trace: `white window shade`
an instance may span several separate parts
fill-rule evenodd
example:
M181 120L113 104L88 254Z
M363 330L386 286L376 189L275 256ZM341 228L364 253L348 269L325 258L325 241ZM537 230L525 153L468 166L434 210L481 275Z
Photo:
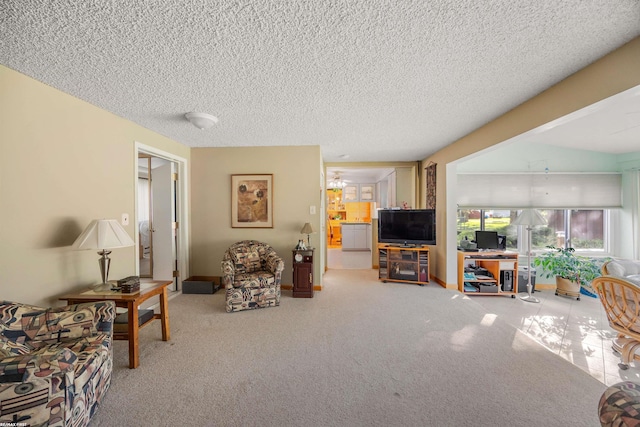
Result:
M617 173L497 173L495 174L458 174L457 191L457 203L459 208L487 208L494 209L503 208L598 209L617 208L622 206L621 174Z

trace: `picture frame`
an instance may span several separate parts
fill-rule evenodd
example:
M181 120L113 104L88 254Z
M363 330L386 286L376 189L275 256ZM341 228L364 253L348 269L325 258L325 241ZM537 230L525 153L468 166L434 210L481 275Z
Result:
M231 208L232 228L273 228L273 174L233 174L231 177Z

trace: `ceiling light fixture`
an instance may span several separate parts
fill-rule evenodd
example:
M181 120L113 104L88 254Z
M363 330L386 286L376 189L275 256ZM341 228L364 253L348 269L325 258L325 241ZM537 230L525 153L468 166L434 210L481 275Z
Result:
M218 118L212 115L206 113L196 112L190 112L185 114L185 116L193 125L202 130L210 128L218 122Z
M328 187L332 189L341 189L345 187L346 183L343 181L341 181L339 176L335 175L333 179L333 180L328 183Z

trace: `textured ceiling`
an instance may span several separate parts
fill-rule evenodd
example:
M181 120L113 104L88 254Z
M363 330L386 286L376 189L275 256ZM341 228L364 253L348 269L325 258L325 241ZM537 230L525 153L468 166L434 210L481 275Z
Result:
M410 161L424 158L544 90L640 34L640 2L636 0L462 0L400 1L372 0L290 1L262 0L232 1L136 0L88 1L66 0L3 0L0 4L0 63L191 147L321 145L324 161ZM184 119L184 112L201 111L216 115L221 121L211 129L199 131Z

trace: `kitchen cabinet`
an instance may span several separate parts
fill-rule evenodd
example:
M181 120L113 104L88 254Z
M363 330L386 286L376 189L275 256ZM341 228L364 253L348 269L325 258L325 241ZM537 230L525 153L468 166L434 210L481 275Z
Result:
M356 223L342 222L342 250L346 251L353 250L351 251L367 250L371 250L371 225L367 223Z
M375 184L350 184L345 186L343 190L343 202L356 202L360 201L365 202L371 202L375 201Z

